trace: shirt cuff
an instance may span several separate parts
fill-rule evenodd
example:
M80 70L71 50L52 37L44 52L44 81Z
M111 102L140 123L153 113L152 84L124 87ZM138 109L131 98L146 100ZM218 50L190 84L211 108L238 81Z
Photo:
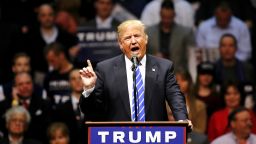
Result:
M83 91L82 94L85 98L88 98L91 93L92 93L95 88L95 86L91 88Z

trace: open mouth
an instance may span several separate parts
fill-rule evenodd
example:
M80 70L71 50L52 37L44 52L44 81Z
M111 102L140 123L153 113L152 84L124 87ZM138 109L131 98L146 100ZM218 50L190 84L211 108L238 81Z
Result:
M134 52L139 50L139 47L135 47L131 48L131 51Z

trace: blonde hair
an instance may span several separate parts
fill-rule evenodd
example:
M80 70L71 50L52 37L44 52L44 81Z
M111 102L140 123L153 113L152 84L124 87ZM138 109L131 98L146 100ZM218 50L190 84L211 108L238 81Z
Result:
M56 132L56 131L60 130L63 135L64 136L68 138L69 140L69 130L66 124L62 122L55 122L53 123L48 127L47 132L48 138L51 140L54 136Z
M117 27L118 37L119 39L120 37L120 33L129 26L133 25L132 26L143 28L142 29L143 31L146 36L145 29L145 25L139 20L127 20L123 22Z

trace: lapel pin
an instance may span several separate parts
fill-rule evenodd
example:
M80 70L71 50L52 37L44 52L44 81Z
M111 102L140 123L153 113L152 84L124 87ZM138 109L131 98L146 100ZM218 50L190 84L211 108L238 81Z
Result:
M155 72L155 68L151 68L153 69L151 70Z

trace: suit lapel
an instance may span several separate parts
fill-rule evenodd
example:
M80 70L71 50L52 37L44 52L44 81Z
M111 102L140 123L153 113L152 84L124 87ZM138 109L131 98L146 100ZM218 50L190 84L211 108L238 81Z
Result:
M120 95L124 106L126 111L129 116L129 118L131 118L130 105L129 95L128 91L127 80L126 68L124 55L121 55L116 61L114 67L114 72L116 80L116 88L119 89L119 95Z
M152 56L148 55L147 54L146 64L145 81L145 98L144 96L145 102L145 107L146 119L147 117L148 111L151 105L152 95L153 97L152 92L153 87L154 89L154 84L156 80L158 72L158 68L155 62L152 61Z

